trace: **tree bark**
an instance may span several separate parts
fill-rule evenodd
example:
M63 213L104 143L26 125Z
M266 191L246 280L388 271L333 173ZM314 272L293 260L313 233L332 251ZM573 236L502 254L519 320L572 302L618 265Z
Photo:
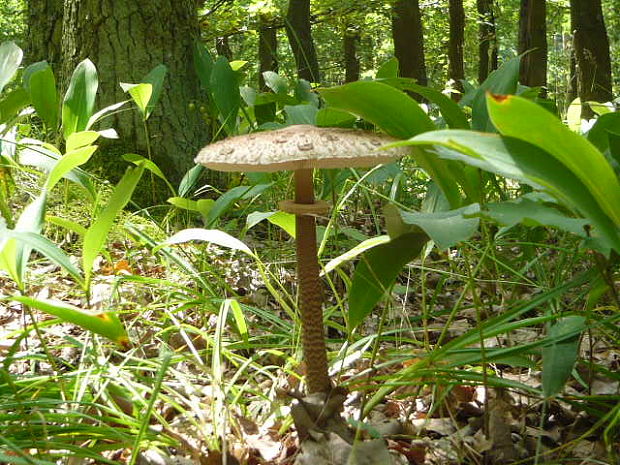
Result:
M476 0L479 19L479 60L478 81L481 83L485 81L490 72L498 68L497 38L496 35L496 27L494 9L494 4L493 0Z
M56 72L58 70L61 60L61 47L63 16L63 0L30 0L27 2L28 8L28 29L26 49L26 62L31 63L46 60Z
M259 49L258 53L259 61L259 86L262 92L266 92L270 89L266 85L262 74L267 71L277 72L279 67L277 53L277 28L267 19L263 17L260 17L259 22Z
M310 0L289 0L286 22L286 30L290 45L296 62L299 78L304 79L310 82L320 82L320 76L318 60L311 32L310 15Z
M463 0L449 0L449 7L450 27L448 53L449 65L449 79L454 81L453 87L462 93L464 89L462 82L464 78L464 53L463 55L464 43L465 15ZM461 94L453 93L452 96L454 100L460 100Z
M394 4L392 14L392 29L395 55L399 62L400 76L413 78L421 85L427 85L428 81L427 78L424 51L424 41L422 19L419 4L419 0L397 0Z
M519 54L527 53L521 58L520 77L520 83L532 87L540 86L544 88L541 92L542 96L546 95L547 75L547 54L548 50L546 34L546 0L521 0L519 30Z
M135 2L131 0L65 0L65 10L62 45L63 52L62 75L65 89L76 65L85 58L90 58L97 68L99 80L98 109L129 98L119 86L120 82L137 83L157 65L164 64L168 70L160 99L148 121L150 144L153 150L152 157L173 183L178 182L189 168L194 166L193 159L198 149L206 143L208 132L198 111L193 111L189 104L199 100L199 82L193 66L193 49L199 36L195 0L152 0L148 2ZM147 153L147 141L141 117L136 110L117 113L112 124L119 134L120 140L113 150ZM114 177L112 166L106 166L106 173Z
M229 37L227 36L216 37L216 51L219 56L224 56L228 61L232 61L233 55L232 50L229 43Z
M574 34L574 45L577 67L579 95L582 102L582 117L589 118L594 115L586 102L590 101L605 102L612 100L612 78L609 41L606 29L600 0L571 0L571 21Z
M345 72L345 83L358 81L360 77L360 62L358 54L358 49L360 41L360 30L354 26L349 26L345 29L343 42L344 50Z

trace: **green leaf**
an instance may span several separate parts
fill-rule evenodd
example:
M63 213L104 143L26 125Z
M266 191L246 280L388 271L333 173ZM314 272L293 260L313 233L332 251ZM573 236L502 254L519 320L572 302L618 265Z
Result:
M392 136L403 139L434 129L433 123L416 101L404 93L389 85L374 81L358 81L341 86L319 90L320 94L331 107L349 112L377 125Z
M178 192L179 196L186 197L196 186L201 176L205 169L202 165L197 165L192 168L188 170L179 184Z
M108 203L88 229L84 237L82 261L85 278L85 285L88 290L92 276L92 267L97 256L101 251L107 239L108 234L113 225L115 218L122 209L127 205L136 186L144 170L142 166L128 169L113 191Z
M462 161L478 168L520 181L542 190L558 200L562 204L578 212L590 221L598 233L616 250L620 250L620 238L616 227L587 189L575 175L561 163L541 149L537 147L517 139L492 134L458 130L442 130L427 133L417 136L408 141L395 143L397 145L410 144L435 145L435 154L443 158Z
M56 130L58 122L58 112L59 108L55 77L52 69L47 62L43 61L29 66L24 73L24 86L27 90L30 96L30 100L38 115L46 124L48 128Z
M24 88L18 88L7 94L0 102L0 124L5 124L18 116L21 111L30 104L30 97Z
M472 215L479 213L480 209L479 204L472 204L467 206L454 210L429 213L400 211L400 216L405 224L418 226L431 238L440 249L446 249L470 238L478 231L479 219L470 217Z
M207 225L210 226L214 224L217 219L231 207L233 203L241 199L250 199L255 196L257 196L273 185L271 184L260 184L252 186L238 186L227 191L216 200L207 218Z
M272 71L266 71L262 73L265 83L274 93L279 94L288 94L289 87L287 79Z
M286 124L291 125L300 124L304 124L315 125L318 111L318 108L313 105L309 104L299 104L301 105L288 106L290 105L285 106L284 110L286 114Z
M196 228L191 228L180 231L169 238L166 241L156 248L158 250L164 246L184 243L197 240L213 243L219 246L241 251L253 256L253 254L249 247L238 239L220 230Z
M13 42L5 42L0 45L0 91L1 93L7 83L11 80L18 68L22 60L23 54L22 50Z
M85 129L90 130L92 126L107 116L113 114L123 106L130 101L128 100L120 102L108 106L98 111L92 115L89 119Z
M127 161L136 165L142 165L146 169L151 172L156 176L163 180L173 194L175 193L175 189L170 183L165 175L157 165L152 161L146 158L141 155L132 153L122 154L122 158Z
M316 116L316 125L320 127L339 127L350 128L354 125L356 118L348 112L347 112L330 107L324 107L319 110Z
M50 223L65 229L74 233L81 237L83 237L86 233L87 229L80 224L76 222L61 217L46 215L46 222Z
M376 79L383 79L398 78L399 72L399 62L397 58L393 57L382 64L377 71L376 75Z
M199 42L196 42L193 53L194 65L198 76L204 90L210 93L211 91L211 76L214 64L213 60L208 50L205 45Z
M49 175L44 187L51 191L58 181L79 166L87 162L98 148L97 146L86 146L71 151L65 154L55 165Z
M144 120L148 119L147 118L147 107L151 98L153 91L153 86L148 83L140 83L136 84L128 83L120 83L122 90L130 95L132 99L140 111Z
M467 117L459 105L450 98L442 93L436 90L416 84L414 79L407 78L393 78L389 79L383 79L379 81L401 90L406 90L414 92L420 95L437 106L448 126L453 129L469 129L470 127Z
M196 212L198 212L198 202L187 198L179 197L172 197L167 199L167 202L176 207L185 210Z
M249 344L249 332L244 313L238 301L234 299L228 299L239 335L240 335L242 340L245 344Z
M329 261L323 268L323 274L329 273L344 263L348 262L370 249L389 242L391 237L384 235L375 237L371 238L365 240L341 255Z
M609 113L599 117L596 122L587 134L588 140L594 145L604 154L608 154L612 161L616 163L616 166L620 167L620 148L617 143L620 133L620 113Z
M238 75L233 71L225 57L219 57L213 67L210 83L214 100L219 112L222 123L229 134L235 134L237 126L237 118L241 102L238 80Z
M512 96L504 97L489 96L488 101L489 113L494 124L501 134L526 141L541 148L566 166L588 189L602 208L616 224L620 227L620 184L613 170L601 152L585 138L572 132L553 115L536 104L524 99Z
M585 329L585 318L573 315L561 319L549 328L548 337L553 343L543 348L542 353L543 360L542 379L543 393L547 399L560 393L571 374L578 357L580 344L580 338L581 334Z
M62 116L63 134L66 140L73 132L85 130L94 111L95 101L98 85L98 81L96 68L89 59L86 59L78 65L74 71L64 98L62 109Z
M246 221L246 229L250 229L260 222L266 219L271 223L283 229L289 235L294 238L296 237L296 226L295 215L280 211L274 212L253 212L248 215Z
M120 345L126 349L129 345L129 340L127 333L120 320L115 312L107 312L93 313L65 303L51 300L35 299L24 296L12 296L11 300L19 302L30 307L58 317L63 321L77 325L87 330L105 337Z
M425 233L409 233L400 236L389 242L377 246L363 253L354 273L349 293L349 326L351 330L358 326L373 309L382 297L386 295L404 266L420 254L428 239Z
M93 131L79 131L71 134L66 140L66 153L70 152L86 146L92 145L100 136L99 132Z

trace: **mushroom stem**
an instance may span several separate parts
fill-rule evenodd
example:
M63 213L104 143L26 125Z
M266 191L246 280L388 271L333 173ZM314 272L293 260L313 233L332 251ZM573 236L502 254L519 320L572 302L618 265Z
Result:
M302 328L302 345L307 374L306 383L309 394L320 392L328 393L332 387L329 377L323 321L322 302L322 291L319 274L319 266L317 254L315 219L312 215L304 215L296 214L296 235L297 269L299 288L299 300ZM295 202L301 204L314 204L312 169L301 169L295 171Z

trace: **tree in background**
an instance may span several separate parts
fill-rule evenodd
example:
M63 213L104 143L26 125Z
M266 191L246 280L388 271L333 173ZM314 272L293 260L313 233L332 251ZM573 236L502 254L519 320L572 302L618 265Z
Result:
M601 0L571 0L571 23L574 34L574 46L576 59L579 96L583 104L582 109L582 117L588 118L593 115L592 110L584 103L590 101L607 102L612 100L612 84L610 52L610 47L602 11Z
M421 85L428 85L424 52L424 38L421 11L420 12L419 0L396 0L393 6L392 15L392 31L394 43L394 53L399 62L401 76L413 78Z
M449 79L453 81L453 85L456 90L463 92L463 86L462 81L465 77L464 68L464 42L465 20L465 13L463 4L463 0L449 0L449 7L450 25L448 50L449 68L448 73ZM455 100L460 100L460 94L454 92L452 95Z
M61 60L61 47L63 20L63 0L29 0L27 3L27 26L28 28L26 50L26 59L29 63L46 60L52 66L54 70L58 70Z
M259 19L258 34L258 39L259 43L258 50L259 72L259 86L262 91L268 91L263 75L264 72L269 71L277 72L279 67L278 62L277 49L278 45L277 38L277 28L273 23L273 19L265 15L260 15Z
M289 3L286 18L286 30L289 41L295 60L299 77L310 82L320 82L320 75L317 55L311 32L310 13L310 0L289 0Z
M76 65L85 58L90 58L96 66L99 74L99 108L129 98L119 86L119 82L137 83L157 65L164 64L168 72L159 102L148 122L153 159L173 182L177 182L193 164L193 159L199 148L204 145L208 133L199 112L191 109L190 103L199 100L199 84L192 60L194 47L199 34L195 0L135 2L131 0L66 0L62 43L63 57L63 82L67 82ZM147 145L144 128L138 112L126 111L117 114L113 123L126 147L146 153Z
M494 8L494 4L493 0L476 0L477 11L479 18L479 46L478 44L479 56L478 81L482 83L493 70L497 69L498 65L498 57L496 28Z
M525 85L532 87L538 86L543 87L541 94L546 96L547 74L547 60L548 50L546 32L547 34L546 21L546 0L521 0L519 28L519 54L525 54L521 59L520 78L520 82Z
M351 82L359 80L360 76L360 62L358 54L358 48L360 43L361 35L359 27L352 24L346 27L344 33L343 45L344 51L345 77L345 82Z

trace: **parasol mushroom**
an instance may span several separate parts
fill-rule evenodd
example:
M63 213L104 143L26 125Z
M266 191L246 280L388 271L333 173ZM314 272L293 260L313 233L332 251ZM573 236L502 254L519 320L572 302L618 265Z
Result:
M330 393L332 386L329 376L323 323L322 302L322 291L319 275L320 270L317 256L315 216L326 214L330 206L324 201L315 201L313 191L313 168L367 167L391 161L407 152L403 149L377 150L382 146L395 141L391 137L368 131L334 128L321 128L308 125L294 125L282 129L232 137L204 147L195 159L196 163L221 171L272 172L284 170L293 170L295 179L295 201L281 201L279 209L296 215L296 234L297 272L302 330L302 349L307 372L306 383L308 393Z

